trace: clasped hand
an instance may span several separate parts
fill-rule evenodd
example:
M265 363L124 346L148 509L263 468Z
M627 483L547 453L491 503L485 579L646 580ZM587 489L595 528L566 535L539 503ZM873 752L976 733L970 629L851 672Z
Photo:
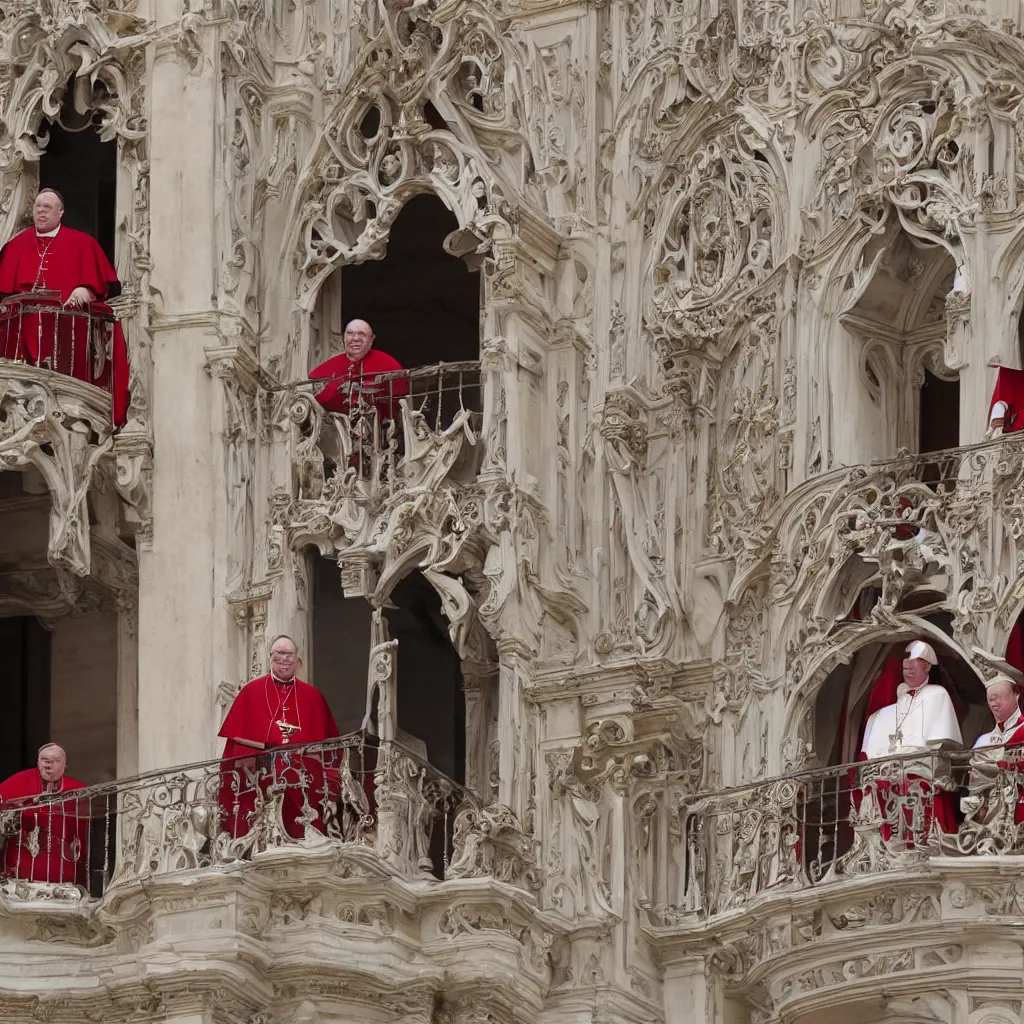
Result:
M84 286L79 286L73 290L64 304L66 307L77 308L82 308L94 301L94 297L90 289Z

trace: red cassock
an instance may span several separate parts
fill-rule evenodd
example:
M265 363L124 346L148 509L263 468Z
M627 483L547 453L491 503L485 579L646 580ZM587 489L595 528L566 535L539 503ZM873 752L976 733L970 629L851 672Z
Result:
M12 313L0 314L0 354L7 358L47 366L104 388L112 393L114 424L124 424L128 406L129 369L124 334L118 321L106 326L114 311L104 302L119 279L98 242L87 234L62 226L54 237L38 237L33 227L18 233L0 249L0 296L47 291L59 292L59 303L65 303L76 287L87 286L98 298L88 309L97 319L65 312L58 315L57 300L41 298L32 305L54 305L54 312ZM105 350L109 341L108 358L94 361L90 350L98 340Z
M56 793L44 794L44 782L37 768L17 772L0 785L0 810L9 811L11 802L32 799L33 806L21 812L18 832L6 838L4 854L4 874L8 877L37 882L87 884L88 843L89 839L89 800L82 798L61 800ZM85 784L64 775L61 781L60 793L83 789Z
M328 384L314 386L314 397L328 411L348 414L351 397L359 394L375 404L381 418L394 419L398 417L398 400L408 394L410 381L404 376L379 381L376 374L400 371L404 368L392 356L372 348L360 362L353 363L346 354L342 353L327 360L310 371L309 378L315 380L329 379Z
M1006 434L1024 429L1024 370L1018 370L1000 366L990 405L990 417L997 402L1004 401L1007 405L1002 432Z
M339 731L325 698L315 687L297 679L291 684L278 683L269 673L247 683L235 699L218 734L227 740L223 754L219 800L222 811L222 827L236 838L249 833L258 791L265 797L271 786L284 786L282 812L286 833L294 838L302 838L306 829L301 819L304 802L308 802L316 816L314 827L324 832L323 803L340 789L340 755L334 750L301 754L292 752L287 748L339 737ZM264 744L273 751L263 752L235 742L236 738ZM297 727L284 736L278 721Z

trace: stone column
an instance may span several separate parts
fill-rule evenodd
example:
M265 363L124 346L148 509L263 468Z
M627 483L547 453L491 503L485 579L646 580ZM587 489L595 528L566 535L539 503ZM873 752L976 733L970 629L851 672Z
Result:
M689 955L665 966L663 991L666 1024L750 1024L750 1011L740 1000L724 998L720 979L710 970L703 955Z
M137 774L139 762L138 665L138 606L134 599L121 602L118 612L118 644L117 709L117 777L124 778Z
M511 808L523 821L529 796L530 767L528 725L523 693L526 674L525 661L530 655L529 648L515 638L507 637L499 640L498 715L499 781L498 802Z
M496 701L499 675L495 666L477 666L464 663L462 669L466 725L465 786L488 804L492 798L489 775L489 748L492 731L492 720L497 712Z
M214 470L212 411L216 400L213 383L205 369L205 347L217 344L217 316L211 298L216 289L218 263L214 236L216 132L219 117L214 31L197 18L189 27L187 52L181 54L171 41L181 15L180 4L159 0L154 9L157 34L151 77L151 283L157 304L150 323L153 340L153 379L150 401L154 447L152 486L152 549L140 563L139 639L139 769L146 770L208 758L214 747L213 695L218 681L211 676L210 652L226 638L218 634L212 614L217 599L212 568L219 556L212 527L213 497L221 483Z

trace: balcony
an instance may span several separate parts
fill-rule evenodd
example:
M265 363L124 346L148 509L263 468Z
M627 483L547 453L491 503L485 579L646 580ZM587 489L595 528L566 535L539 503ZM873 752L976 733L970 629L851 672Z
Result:
M332 382L304 381L286 388L291 395L289 415L295 431L292 447L293 488L281 488L270 496L271 521L282 542L297 550L311 544L340 559L347 597L369 592L381 568L375 561L403 558L411 536L434 538L437 557L454 558L473 533L469 526L481 519L481 499L474 486L483 463L483 390L479 361L440 364L374 375L371 381L343 382L331 401L331 412L312 399Z
M112 395L115 386L112 358L116 318L108 305L96 303L89 309L73 309L62 306L57 299L40 293L32 298L22 297L7 300L0 311L0 362L10 377L19 372L12 367L20 366L73 379ZM40 374L29 374L29 379L40 379Z
M682 841L683 873L680 904L647 909L653 926L709 923L740 909L810 890L827 890L850 880L923 869L936 859L995 858L1024 855L1024 752L997 747L970 751L918 753L809 771L697 797L685 812ZM957 823L954 831L942 832L939 800L944 800Z
M258 862L267 852L310 854L329 850L349 856L377 876L424 882L488 876L530 888L533 880L531 846L509 811L483 807L472 794L396 743L384 743L356 734L327 742L272 750L244 759L210 761L64 793L43 796L0 806L0 827L5 838L5 893L10 897L82 903L125 894L157 878L175 876L190 878Z
M482 418L482 397L479 361L440 364L374 375L368 378L334 382L327 380L310 381L310 395L324 394L331 387L330 413L303 393L292 414L302 433L303 496L316 497L318 492L329 500L346 493L374 506L384 503L400 491L432 488L449 473L462 469L467 456L479 442Z

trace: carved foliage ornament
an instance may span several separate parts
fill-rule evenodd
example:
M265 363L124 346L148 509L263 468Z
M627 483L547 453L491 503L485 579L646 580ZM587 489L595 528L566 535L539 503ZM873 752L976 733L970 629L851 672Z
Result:
M767 142L748 126L737 125L712 139L687 160L674 163L647 201L652 217L659 208L668 208L654 234L661 239L654 274L653 302L663 317L699 309L745 293L763 281L775 265L775 231L780 212L776 202L782 188L765 153Z

